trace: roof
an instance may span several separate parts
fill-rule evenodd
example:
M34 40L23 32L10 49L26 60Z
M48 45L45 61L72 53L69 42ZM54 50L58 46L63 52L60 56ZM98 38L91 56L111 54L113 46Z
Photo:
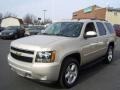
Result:
M92 21L103 22L109 22L105 20L93 19L81 19L78 21L83 22L88 22Z
M105 8L109 11L115 11L120 12L120 8L107 7ZM94 6L85 7L87 8L91 7L97 9L95 10L99 9L102 9L106 7L101 7L97 5L92 5ZM85 9L86 8L82 9L81 9L77 11L73 12L73 14L74 14L80 11Z
M96 9L103 8L97 5L93 5L91 6L85 8L87 8L91 7ZM73 14L80 11L86 9L84 8L82 9L81 9L77 11L73 12Z
M12 18L19 19L17 20L21 23L19 24L23 24L23 20L19 18L15 17L4 17L6 18L2 18L0 21L0 23L3 19Z
M107 22L109 21L97 19L84 19L76 20L72 19L74 20L67 20L55 21L58 22L83 22L94 21Z
M108 7L107 10L110 11L115 11L120 12L120 8L118 8Z

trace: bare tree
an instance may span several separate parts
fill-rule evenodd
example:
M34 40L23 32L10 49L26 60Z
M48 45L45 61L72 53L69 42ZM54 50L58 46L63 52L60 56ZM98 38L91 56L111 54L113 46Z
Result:
M45 19L45 24L52 23L52 20L50 19Z
M24 23L27 24L34 24L35 16L31 14L26 14L24 18L23 19Z
M14 14L9 12L6 12L4 16L4 18L9 17L16 17L18 16Z
M40 21L36 18L34 18L33 22L35 25L39 25L40 23Z
M0 19L2 19L3 18L3 14L1 12L0 14Z
M45 19L45 21L42 21L41 24L43 25L52 23L52 20L50 19Z

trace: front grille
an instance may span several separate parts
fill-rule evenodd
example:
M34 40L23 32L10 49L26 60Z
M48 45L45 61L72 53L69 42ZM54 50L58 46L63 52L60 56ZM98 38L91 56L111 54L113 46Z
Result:
M11 52L11 56L16 59L20 61L22 61L32 63L33 58L31 57L20 56L15 54Z
M8 33L2 33L2 35L6 35L5 36L10 34Z
M25 53L32 54L34 54L34 51L32 51L24 50L13 47L11 47L11 51L12 50Z
M11 47L11 52L10 52L12 57L15 58L15 59L20 61L32 63L33 59L34 51L26 50L21 49L13 47Z

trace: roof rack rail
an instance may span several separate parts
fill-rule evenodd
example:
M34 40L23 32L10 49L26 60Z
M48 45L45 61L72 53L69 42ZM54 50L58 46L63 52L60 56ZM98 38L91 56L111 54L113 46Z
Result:
M105 19L93 18L90 19L92 20L96 20L107 21Z
M83 18L84 19L88 20L86 19L91 20L97 20L106 21L108 21L104 19L94 18ZM82 18L80 19L78 20L82 20Z

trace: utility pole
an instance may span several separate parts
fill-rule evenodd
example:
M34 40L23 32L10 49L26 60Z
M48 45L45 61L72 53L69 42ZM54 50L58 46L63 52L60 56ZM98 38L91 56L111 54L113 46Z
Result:
M45 15L47 10L42 10L44 15L44 25L45 23L45 17L46 19Z

